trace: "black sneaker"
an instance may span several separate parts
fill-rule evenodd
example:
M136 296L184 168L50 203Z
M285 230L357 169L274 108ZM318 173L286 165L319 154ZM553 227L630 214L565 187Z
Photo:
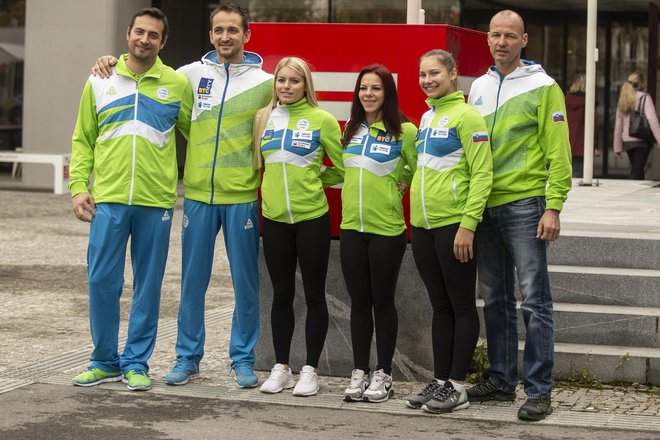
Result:
M528 398L518 411L518 418L527 421L538 421L542 420L553 412L550 399L534 398Z
M498 401L513 401L517 398L515 393L507 393L496 387L490 379L487 379L475 385L467 390L467 394L469 402L481 402L493 400Z

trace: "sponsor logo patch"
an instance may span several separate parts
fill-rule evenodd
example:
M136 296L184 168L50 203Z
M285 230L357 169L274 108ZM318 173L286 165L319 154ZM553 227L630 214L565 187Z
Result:
M162 221L165 222L169 221L171 217L169 213L166 209L162 217Z
M483 105L483 98L481 95L475 102L474 104L475 106L479 106Z
M157 91L157 95L159 98L164 100L168 98L169 94L169 93L168 89L164 88L159 88Z
M472 139L473 143L487 142L488 140L488 136L487 132L473 132L472 135Z
M301 119L297 121L296 126L298 130L306 130L308 127L309 129L310 124L309 120L305 119Z
M214 79L210 78L206 78L202 77L198 86L197 94L200 95L210 95L211 93L212 85L214 81Z
M307 142L299 141L292 141L291 145L294 147L308 149L312 148L311 147L311 143Z
M265 141L273 139L274 134L274 130L270 129L269 129L265 131L263 136L262 139L263 140Z
M445 139L449 137L449 129L445 128L435 128L431 130L430 138L443 138Z
M115 96L117 93L116 88L115 90L114 86L112 86L107 90L106 95L111 96Z
M253 221L252 223L251 219L248 219L244 227L245 230L248 230L253 229Z
M351 144L356 143L362 143L364 138L363 136L355 136L351 138L350 142Z
M299 131L294 131L293 134L292 139L303 140L312 140L313 138L313 133L312 131L308 131L298 130Z
M183 228L187 228L189 223L189 220L186 214L185 216L184 214L183 219Z
M565 122L565 117L563 112L554 112L552 115L553 122L556 123L561 122Z
M443 116L445 117L440 118L437 123L437 126L441 128L442 127L446 126L449 122L450 120L448 116Z
M391 150L391 149L390 145L381 144L373 143L370 147L370 153L376 154L380 154L389 155Z
M384 142L388 143L391 142L392 138L392 134L391 133L387 133L385 134L380 134L376 137L376 141L379 142Z

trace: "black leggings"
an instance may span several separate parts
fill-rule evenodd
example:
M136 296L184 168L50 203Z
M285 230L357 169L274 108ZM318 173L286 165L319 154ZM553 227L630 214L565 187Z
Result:
M467 263L462 263L454 257L453 244L459 224L453 224L447 226L428 230L412 227L412 250L417 267L427 289L433 310L432 337L435 377L442 380L453 379L461 381L465 379L471 364L472 356L479 336L479 321L475 303L476 267L476 256Z
M375 370L383 369L386 374L391 374L391 366L396 344L398 328L398 319L394 298L399 271L407 242L405 232L397 236L386 236L341 229L340 255L343 274L351 299L351 310L350 319L354 364L355 368L369 372L370 351L375 322L378 363Z
M328 264L330 244L330 226L329 213L318 218L293 224L289 224L270 220L264 217L262 230L264 254L265 260L273 288L273 300L271 312L271 323L273 342L277 363L288 364L289 360L291 342L295 326L295 320L293 304L295 293L296 263L299 263L307 309L305 330L307 357L306 364L316 368L324 345L328 327L328 312L325 297L325 284Z

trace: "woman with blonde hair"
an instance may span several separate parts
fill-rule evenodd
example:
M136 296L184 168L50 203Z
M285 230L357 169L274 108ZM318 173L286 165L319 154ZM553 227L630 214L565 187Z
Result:
M330 245L330 222L327 203L321 179L322 158L327 154L335 166L335 171L343 177L341 133L337 120L329 113L319 108L315 94L310 70L306 62L297 57L286 57L279 62L275 70L271 103L256 114L255 121L255 148L261 146L254 161L259 166L263 163L264 171L261 189L263 222L262 232L265 261L273 288L273 300L271 312L271 324L276 363L260 390L266 393L277 393L294 386L293 396L310 396L318 393L318 379L316 371L328 328L328 312L325 297L325 287ZM297 263L300 267L307 308L305 331L307 360L300 373L300 380L295 385L289 363L290 348L295 324L293 303L295 292L295 276Z
M656 143L660 140L660 124L657 117L654 104L651 97L643 91L645 87L645 79L642 73L632 72L621 87L617 108L614 135L614 151L617 158L622 158L622 150L627 152L631 165L631 171L628 179L644 180L644 170L652 144L647 140L633 137L629 135L630 118L631 112L641 107L641 110L647 119Z

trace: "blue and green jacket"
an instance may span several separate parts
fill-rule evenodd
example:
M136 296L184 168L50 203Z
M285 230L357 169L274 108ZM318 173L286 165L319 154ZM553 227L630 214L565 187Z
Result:
M341 228L388 236L394 236L403 233L406 228L402 204L402 196L396 184L404 180L404 170L406 171L408 183L416 167L416 159L415 140L418 129L410 122L403 123L401 137L396 137L386 130L383 122L379 121L369 126L363 123L350 140L343 152L343 162L345 169L344 183L342 189L342 219Z
M431 229L458 223L463 228L474 231L481 219L492 184L492 158L485 122L476 110L465 103L462 90L440 98L426 100L430 108L422 117L417 138L417 168L410 187L411 225L421 228Z
M261 149L265 169L261 188L263 216L271 220L291 224L320 217L329 210L321 179L322 158L327 154L334 165L334 170L343 176L343 167L341 159L340 127L336 119L328 112L312 105L304 98L293 104L277 105L273 108L261 140Z
M173 208L176 199L178 174L174 127L178 127L187 136L190 124L189 116L192 103L192 90L186 78L167 66L158 58L153 66L141 76L130 71L126 64L128 54L120 56L114 70L116 74L106 79L90 76L84 87L73 137L69 187L72 195L87 192L92 172L94 176L92 194L96 203L114 203L165 208Z

